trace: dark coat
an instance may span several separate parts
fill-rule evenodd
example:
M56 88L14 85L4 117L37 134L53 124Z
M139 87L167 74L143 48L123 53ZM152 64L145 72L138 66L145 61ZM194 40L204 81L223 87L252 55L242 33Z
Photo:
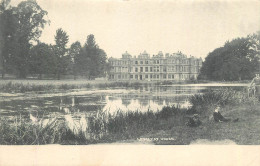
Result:
M231 119L227 119L223 117L220 113L221 112L214 112L213 115L215 121L218 122L222 121L225 122L230 120Z

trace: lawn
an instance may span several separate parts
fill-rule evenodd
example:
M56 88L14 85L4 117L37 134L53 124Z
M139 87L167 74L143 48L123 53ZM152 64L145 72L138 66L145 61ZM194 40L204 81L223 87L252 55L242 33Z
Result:
M174 140L165 140L159 139L159 141L153 141L154 144L190 144L190 143L200 139L206 139L210 141L215 141L229 139L237 144L244 145L260 145L260 105L259 103L255 105L247 104L243 104L235 106L234 105L232 109L228 107L229 110L223 110L224 116L232 119L239 118L238 122L225 122L219 123L215 122L212 118L208 119L204 119L201 126L197 127L190 127L183 125L174 126L167 130L161 130L146 134L141 137L144 138L174 138Z

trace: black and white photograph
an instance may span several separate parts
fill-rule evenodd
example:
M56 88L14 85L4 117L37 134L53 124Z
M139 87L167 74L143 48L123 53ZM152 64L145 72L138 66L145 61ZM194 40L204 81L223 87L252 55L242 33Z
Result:
M175 147L174 145L205 145L209 146L220 145L260 145L260 0L254 0L214 0L183 1L177 0L167 1L155 0L96 0L0 0L0 146L11 147L15 146L56 145L63 147L70 145L80 147L112 145L116 146L137 145Z

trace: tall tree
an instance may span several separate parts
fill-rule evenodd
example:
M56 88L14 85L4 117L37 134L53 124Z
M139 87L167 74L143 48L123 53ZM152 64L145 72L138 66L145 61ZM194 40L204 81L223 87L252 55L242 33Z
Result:
M11 43L15 40L14 39L13 35L15 34L16 26L16 20L13 13L13 8L9 5L10 1L11 0L2 0L0 3L0 71L2 75L2 77L3 79L6 72L8 69L8 57L12 54L13 50L12 46L16 44Z
M17 74L19 78L26 78L27 72L28 74L29 60L29 52L33 42L37 42L42 32L42 30L47 22L49 22L44 18L47 14L47 12L40 7L35 0L27 0L27 1L20 2L16 8L15 7L13 13L17 20L16 24L17 22L16 30L13 36L16 40L16 43L15 52L12 56L13 67L14 67Z
M55 63L57 60L55 59L54 52L51 46L48 45L44 43L38 43L35 47L34 45L30 51L30 74L36 74L40 75L37 77L40 79L42 79L42 74L54 74L55 72L55 68L54 70Z
M57 78L60 79L60 75L65 73L69 64L69 58L70 57L66 56L68 48L67 50L66 46L67 47L68 40L69 42L69 37L65 31L60 28L56 31L55 40L55 44L54 48L55 52L55 56L56 56L58 60L56 65L57 69Z
M74 77L74 79L76 79L77 71L77 67L76 67L79 63L79 59L80 53L82 48L80 42L77 41L77 42L72 43L69 50L69 55L71 60L70 67L71 70Z
M80 73L85 75L86 76L90 79L97 77L104 76L106 70L107 56L104 50L100 49L98 45L96 43L95 38L93 34L89 34L91 35L88 35L87 40L83 49L81 52L80 56L79 65L81 69Z
M257 72L260 72L260 31L258 31L258 32L248 36L249 40L249 45L248 43L249 49L249 53L247 57L251 60L249 61L256 61L258 62L257 67Z
M231 41L226 42L224 46L216 49L212 52L208 54L208 55L203 63L199 77L200 78L212 80L229 80L233 81L234 80L238 80L251 79L254 75L258 62L256 61L258 61L255 55L250 55L250 45L251 45L248 37L246 38L238 38Z

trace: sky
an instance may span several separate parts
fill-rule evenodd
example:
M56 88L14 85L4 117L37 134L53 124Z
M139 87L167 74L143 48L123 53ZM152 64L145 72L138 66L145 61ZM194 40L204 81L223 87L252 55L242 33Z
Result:
M239 37L245 37L248 35L260 30L260 0L233 0L229 1L221 0L174 0L170 1L152 0L144 0L140 1L132 0L125 1L119 0L41 0L37 0L39 5L48 12L48 19L52 22L44 28L40 41L54 44L54 37L57 29L61 28L66 31L69 36L69 41L68 48L74 41L80 41L83 46L89 34L94 34L97 45L107 53L108 57L120 58L122 54L126 51L132 55L138 55L145 50L151 55L156 54L160 51L164 53L173 53L179 51L187 55L205 58L208 54L216 48L223 46L226 41ZM12 0L12 6L16 5L22 0Z

